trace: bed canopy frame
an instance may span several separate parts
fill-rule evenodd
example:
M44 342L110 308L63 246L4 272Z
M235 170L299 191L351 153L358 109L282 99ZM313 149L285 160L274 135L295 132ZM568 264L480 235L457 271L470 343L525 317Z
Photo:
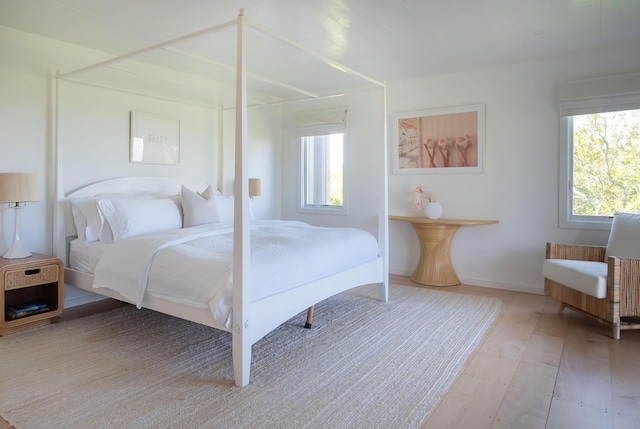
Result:
M231 329L232 336L234 378L237 386L246 386L249 382L251 355L251 346L272 329L258 326L252 313L250 279L250 205L248 183L248 134L247 109L252 106L288 103L339 96L351 92L381 88L382 119L383 164L379 167L382 175L378 212L378 258L373 266L382 274L356 274L357 279L372 279L371 283L379 283L380 298L384 301L388 300L388 246L387 167L386 84L347 67L288 38L246 17L244 9L240 9L237 19L220 24L84 67L63 73L58 71L55 77L54 116L54 144L55 162L53 168L56 179L54 221L54 253L64 261L67 268L67 243L64 205L66 198L62 167L62 153L59 135L59 97L61 80L83 83L74 79L86 72L103 68L114 69L115 64L136 58L155 50L162 49L215 66L235 74L235 106L229 107L219 106L222 110L235 109L235 136L234 217L233 270L233 321ZM260 75L247 73L245 42L247 25L346 75L366 83L366 87L340 89L328 92L308 90ZM178 43L236 26L235 67L220 61L215 61L195 53L171 47ZM247 77L300 95L295 98L270 98L266 101L248 103ZM300 295L299 310L281 321L269 321L275 327L306 308L304 301L314 300L311 305L329 296L325 294L310 298ZM170 308L161 303L153 308L166 313L176 315ZM65 275L67 279L77 279L78 273L67 269ZM128 70L120 70L126 73L146 77L144 73ZM329 286L336 293L350 288ZM337 278L347 282L351 281L353 274ZM200 323L208 324L196 316L190 319Z

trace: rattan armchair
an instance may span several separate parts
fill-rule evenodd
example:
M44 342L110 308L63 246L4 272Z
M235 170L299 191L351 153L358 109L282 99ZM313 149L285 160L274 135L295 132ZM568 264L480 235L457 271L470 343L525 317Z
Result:
M609 256L605 259L606 247L602 246L584 246L546 243L546 259L565 259L603 262L607 263L606 298L597 298L545 278L545 294L555 298L561 301L560 313L567 307L592 317L612 328L612 335L614 339L620 339L620 330L640 329L640 259Z

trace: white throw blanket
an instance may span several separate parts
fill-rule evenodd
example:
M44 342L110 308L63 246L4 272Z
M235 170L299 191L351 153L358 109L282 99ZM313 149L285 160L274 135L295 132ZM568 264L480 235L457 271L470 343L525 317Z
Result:
M228 329L231 323L233 228L228 224L211 224L138 236L117 241L104 252L96 267L93 288L111 288L139 307L146 293L199 308L210 308L216 321ZM255 301L364 263L377 258L377 242L371 234L355 228L331 228L313 227L301 222L291 221L260 221L251 225L251 299Z

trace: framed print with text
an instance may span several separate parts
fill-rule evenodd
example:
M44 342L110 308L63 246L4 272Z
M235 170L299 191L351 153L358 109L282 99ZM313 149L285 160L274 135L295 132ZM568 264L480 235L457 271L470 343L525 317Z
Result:
M130 162L135 163L164 164L175 165L179 164L180 158L180 122L176 119L145 113L132 111L130 121Z

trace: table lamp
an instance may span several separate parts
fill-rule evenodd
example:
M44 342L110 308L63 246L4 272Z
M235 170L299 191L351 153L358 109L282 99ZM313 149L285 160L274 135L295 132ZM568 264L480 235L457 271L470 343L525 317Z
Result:
M9 203L9 207L13 208L15 213L14 234L13 241L9 249L3 257L8 259L27 258L32 254L23 247L19 237L18 218L18 210L25 205L20 203L39 201L39 195L38 178L36 173L0 173L0 203Z
M256 196L261 196L261 179L259 178L249 178L249 195L251 199Z

